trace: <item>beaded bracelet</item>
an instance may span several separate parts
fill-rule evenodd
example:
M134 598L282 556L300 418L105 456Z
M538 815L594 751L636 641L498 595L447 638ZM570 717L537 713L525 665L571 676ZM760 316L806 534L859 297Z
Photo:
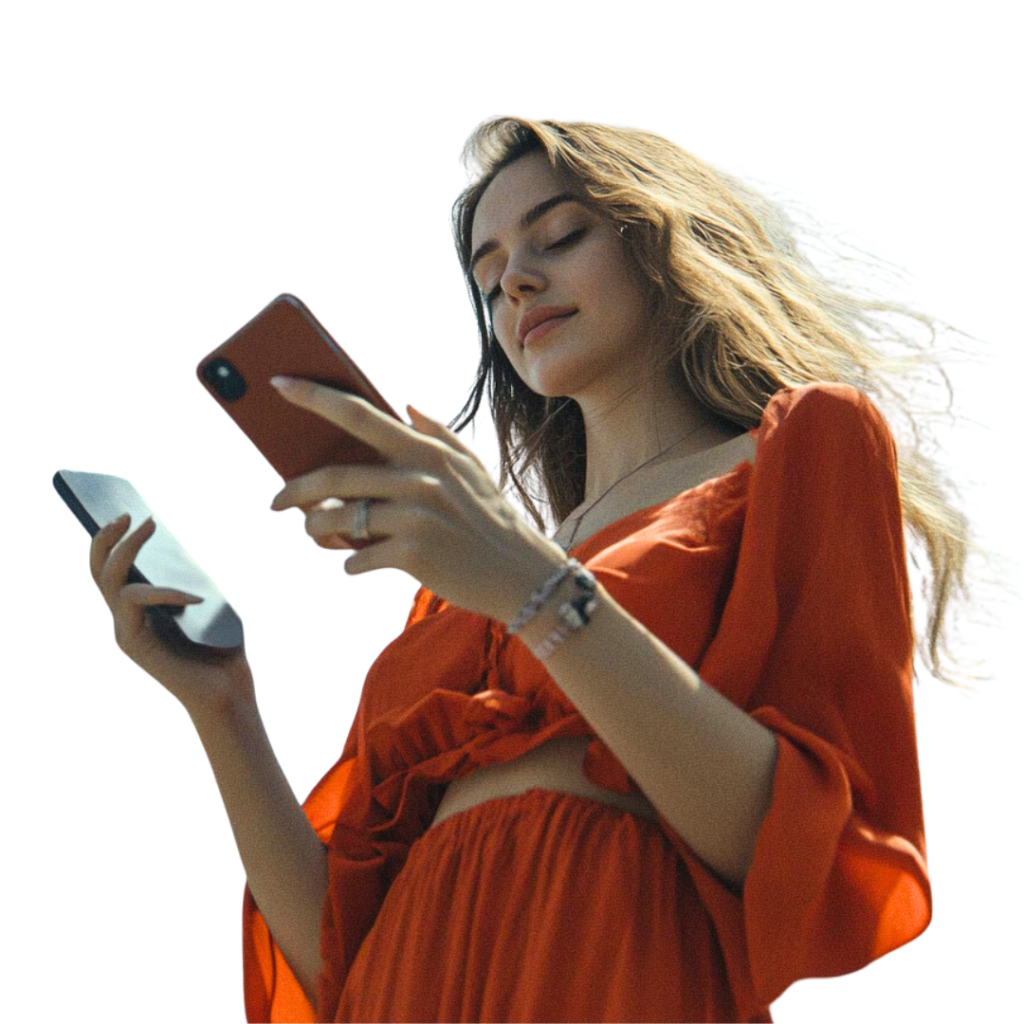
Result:
M570 633L579 631L588 624L599 603L596 593L596 580L591 572L585 568L575 559L571 559L554 574L547 582L532 595L530 600L508 627L508 633L518 633L537 613L559 584L571 573L576 590L575 595L559 607L559 622L552 631L531 650L539 660L545 660L566 638Z

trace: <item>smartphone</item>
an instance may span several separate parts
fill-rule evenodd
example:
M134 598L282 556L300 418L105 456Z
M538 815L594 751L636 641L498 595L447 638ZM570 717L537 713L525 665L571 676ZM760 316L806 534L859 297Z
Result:
M297 297L283 293L219 347L198 363L197 375L209 392L240 427L285 481L326 465L355 463L383 464L387 461L378 451L328 421L283 399L269 382L275 374L305 378L358 395L395 419L400 419L350 357L342 349Z
M157 606L144 609L162 640L224 650L241 647L243 643L242 622L218 588L158 518L154 516L155 532L143 546L128 575L128 581L178 589L205 598L202 604L182 606ZM130 514L134 529L153 513L129 481L115 476L60 470L53 477L55 489L92 537L105 525L126 512Z

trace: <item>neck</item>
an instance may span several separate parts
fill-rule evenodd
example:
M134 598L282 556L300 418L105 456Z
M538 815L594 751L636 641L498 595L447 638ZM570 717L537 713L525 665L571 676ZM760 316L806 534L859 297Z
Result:
M584 505L596 500L623 478L648 462L654 463L662 452L678 458L700 451L725 439L722 426L694 397L682 381L681 374L662 371L650 379L622 388L618 392L599 396L575 396L584 417L587 446L587 466Z

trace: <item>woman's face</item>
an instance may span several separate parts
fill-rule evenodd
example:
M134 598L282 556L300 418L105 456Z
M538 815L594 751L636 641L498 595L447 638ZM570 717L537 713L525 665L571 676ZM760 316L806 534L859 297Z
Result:
M472 228L472 273L490 313L494 334L516 372L533 391L544 396L615 397L633 383L645 362L644 305L642 292L627 263L621 236L614 226L567 194L543 153L532 153L503 168L488 187L477 205Z

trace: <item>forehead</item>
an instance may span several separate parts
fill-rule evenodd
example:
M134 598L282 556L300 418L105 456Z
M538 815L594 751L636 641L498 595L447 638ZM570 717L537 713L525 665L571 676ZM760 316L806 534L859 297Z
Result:
M516 226L523 214L541 202L566 190L543 152L534 152L522 157L501 170L483 193L474 214L472 232L472 246L475 250L483 242L493 239Z

